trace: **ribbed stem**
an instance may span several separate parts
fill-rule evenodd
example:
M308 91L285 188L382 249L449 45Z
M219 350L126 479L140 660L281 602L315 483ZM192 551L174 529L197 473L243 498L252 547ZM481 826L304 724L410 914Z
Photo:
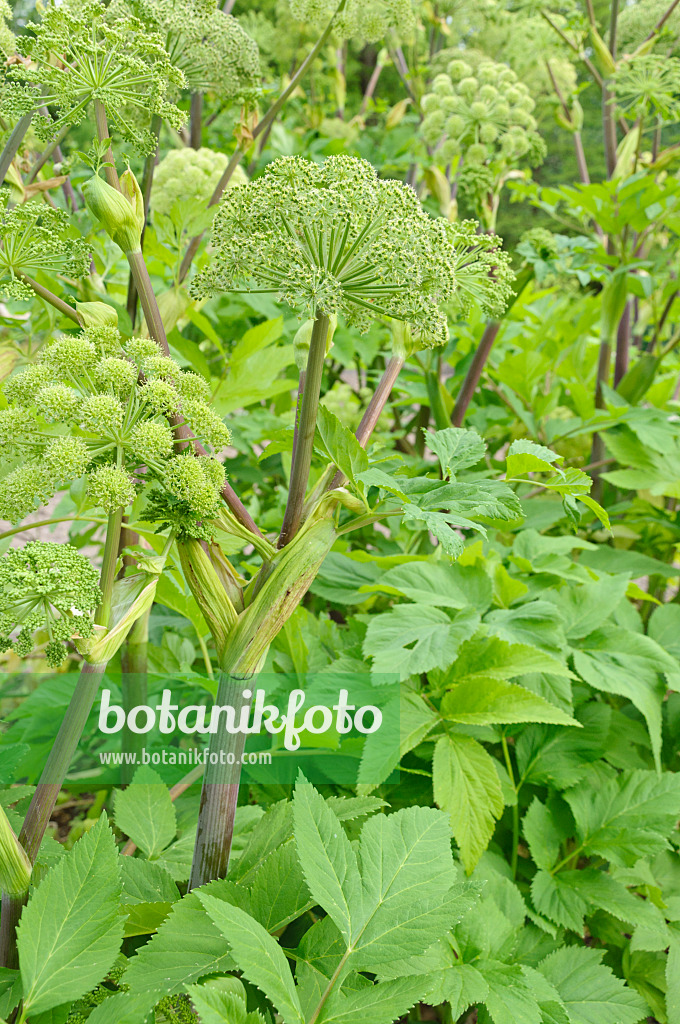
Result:
M326 344L330 323L329 317L320 312L314 322L305 376L304 390L299 408L297 427L297 436L292 466L288 499L278 546L282 547L294 537L300 524L305 495L310 471L314 437L326 349Z
M227 872L233 836L234 818L238 800L241 771L241 760L245 746L246 733L228 734L225 739L224 734L212 733L209 746L209 762L205 768L201 795L198 826L189 889L195 888L212 880L225 877ZM218 706L230 705L234 708L237 723L243 707L249 706L250 701L243 698L244 689L253 689L255 676L244 676L223 672L220 676L216 700ZM214 756L217 763L210 763ZM234 759L230 765L227 759Z
M32 113L23 116L18 120L8 139L0 156L0 185L4 180L6 175L32 121Z
M0 913L0 965L7 968L14 969L18 968L18 956L16 944L16 928L21 916L22 911L27 899L27 894L19 895L10 895L3 892Z
M100 586L103 596L95 616L95 623L99 625L108 626L111 612L111 605L113 585L115 577L115 570L118 558L118 552L124 509L120 508L109 515L108 519L102 566L100 577Z

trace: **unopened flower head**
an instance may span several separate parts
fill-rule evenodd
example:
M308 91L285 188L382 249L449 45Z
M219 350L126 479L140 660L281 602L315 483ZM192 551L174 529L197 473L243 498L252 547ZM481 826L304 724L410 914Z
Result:
M5 650L12 648L20 654L29 654L33 647L33 634L38 630L45 631L48 639L47 652L49 664L56 668L66 656L64 641L75 634L86 637L92 634L92 616L101 598L97 572L87 559L69 545L32 541L21 548L9 550L0 560L0 649Z
M395 30L401 38L410 38L416 26L416 19L412 0L347 0L343 10L335 18L333 28L334 35L340 39L354 39L360 44L375 43L383 39L390 29ZM290 9L293 17L317 30L323 30L338 9L337 0L290 0Z
M193 91L216 90L223 101L253 96L259 89L260 62L257 45L243 29L235 18L219 9L214 0L114 0L111 11L128 10L162 39L174 66L181 69L185 76L186 87Z
M31 60L10 67L10 77L15 83L12 99L18 113L54 105L61 113L57 121L42 117L35 118L37 130L50 139L65 125L78 123L88 116L88 108L94 98L104 102L112 127L142 152L151 152L157 142L147 126L150 114L157 113L178 129L186 117L166 96L170 88L178 89L184 85L183 71L173 65L160 37L139 20L121 10L111 14L102 0L66 0L58 5L51 3L45 5L39 23L28 22L29 34L21 37L22 52Z
M33 279L40 271L52 275L58 274L78 278L88 276L90 269L90 254L88 244L80 238L70 237L68 215L63 211L51 208L38 200L7 209L9 192L3 188L0 193L0 295L24 299L34 299L34 291L22 280L24 274Z
M154 187L151 194L150 208L152 213L169 215L175 203L188 201L199 206L206 207L230 159L225 154L214 151L205 147L195 150L189 147L170 150L157 166L154 175ZM237 167L229 183L229 188L246 183L248 179L241 167Z
M170 413L210 450L220 451L230 442L230 431L208 403L210 394L206 382L195 373L183 371L175 361L163 356L151 339L134 339L124 348L111 334L112 328L89 329L79 334L63 336L45 347L40 362L10 377L2 386L9 408L0 411L0 460L23 460L0 481L0 518L16 522L50 499L58 489L85 476L90 503L110 513L131 503L145 482L166 482L170 464L176 460L173 434L165 416ZM221 465L208 458L200 460L211 465L200 477L195 507L202 513L215 506L224 475ZM206 497L206 482L212 480L209 502ZM117 344L118 354L110 354Z
M365 331L376 318L385 316L408 322L418 330L424 342L439 344L448 339L447 321L441 307L456 295L456 269L461 253L452 234L442 228L444 223L426 215L413 189L394 180L380 180L369 162L346 156L331 157L321 165L296 157L280 159L270 164L262 177L226 195L212 230L215 253L212 264L197 277L194 289L197 296L221 290L273 291L306 319L320 312L330 316L341 314L347 322ZM487 286L492 293L496 284L490 278Z
M449 62L446 73L436 75L432 83L432 91L423 96L422 107L425 114L422 129L424 139L447 164L461 156L465 164L478 166L494 160L506 165L524 158L531 164L539 163L545 152L532 112L534 103L528 88L508 66L485 58L475 69L463 59L457 58Z
M9 26L12 20L12 11L6 0L0 0L0 53L6 58L10 57L15 51L16 47L16 43L14 35Z

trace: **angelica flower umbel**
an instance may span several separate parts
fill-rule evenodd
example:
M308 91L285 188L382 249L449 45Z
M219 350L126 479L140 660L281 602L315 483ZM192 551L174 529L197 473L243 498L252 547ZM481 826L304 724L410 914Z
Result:
M87 276L90 270L90 254L88 245L84 240L70 236L68 215L64 211L52 208L37 200L8 209L8 190L0 190L0 295L24 299L34 299L35 295L32 289L22 281L22 274L32 278L41 271L50 274L63 274L69 277L80 278Z
M322 313L331 317L341 314L347 322L365 331L376 318L385 316L408 323L418 331L423 344L439 344L448 340L447 319L441 307L456 297L464 278L476 277L476 291L492 305L503 301L503 289L492 274L486 274L489 264L484 246L471 238L470 231L459 233L445 221L428 217L412 188L397 181L380 179L368 161L337 155L320 165L298 157L282 158L269 165L261 178L232 190L223 200L213 228L213 263L198 275L192 288L197 296L221 290L272 291L305 318Z
M185 82L182 71L174 66L159 36L137 19L123 12L112 16L103 0L66 0L58 5L44 5L40 22L28 22L27 32L19 41L22 53L29 59L12 66L7 73L15 87L8 101L16 112L40 111L44 106L54 106L60 111L57 121L37 115L34 119L36 130L48 139L54 137L64 125L79 123L88 116L89 105L95 98L104 102L112 127L145 154L154 150L157 140L147 127L151 114L158 114L178 129L186 116L166 98L170 88L180 89Z
M64 642L73 636L88 637L93 633L93 614L101 598L97 570L71 545L34 541L21 548L11 549L0 559L0 650L13 649L23 657L33 649L35 631L44 631L48 639L46 650L48 664L57 668L67 655Z
M129 505L148 482L160 484L167 493L180 495L197 516L216 510L225 472L215 457L201 457L201 475L194 493L186 483L185 455L175 453L173 432L165 417L170 414L189 427L192 435L215 454L230 444L230 431L208 403L210 393L207 383L195 373L183 371L174 360L164 357L151 339L132 339L124 347L117 331L107 325L57 339L43 349L40 362L13 375L2 385L8 408L0 412L0 462L21 460L0 482L0 518L17 523L61 488L84 476L90 504L109 514Z
M237 19L221 10L214 0L115 0L109 8L114 15L119 10L131 12L161 38L174 66L183 70L187 89L197 92L214 89L223 101L251 97L259 91L260 64L257 44L243 29Z

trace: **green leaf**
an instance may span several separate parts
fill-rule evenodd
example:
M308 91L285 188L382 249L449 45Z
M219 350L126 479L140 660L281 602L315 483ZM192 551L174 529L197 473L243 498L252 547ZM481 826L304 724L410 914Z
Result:
M268 857L256 875L251 891L251 914L266 930L273 933L277 932L314 905L304 879L293 843L286 843Z
M480 961L476 965L488 987L484 1003L494 1024L530 1024L541 1024L542 1016L540 1008L526 983L522 969L518 964L504 964L493 961Z
M479 615L471 610L462 611L453 618L440 609L419 605L399 605L388 612L372 617L369 623L363 646L363 655L373 658L373 674L397 672L403 681L413 674L429 671L434 668L448 668L453 661L462 642L472 636L479 624Z
M614 976L611 970L600 962L604 952L580 946L563 947L549 956L539 965L538 970L556 988L568 1011L571 1024L638 1024L647 1014L646 1004L639 995Z
M524 783L537 784L549 784L558 789L564 789L575 785L587 771L589 764L604 756L611 725L612 712L608 706L600 703L583 704L576 710L575 716L580 722L583 728L567 730L538 726L524 730L515 742L515 751L521 779Z
M644 903L631 893L619 882L610 875L595 868L585 868L581 870L560 871L553 876L544 871L538 872L532 883L532 897L537 911L560 925L574 930L579 934L583 934L583 917L597 909L603 910L622 921L636 926L644 917Z
M647 722L655 762L660 770L661 730L661 708L666 689L663 673L674 674L678 671L677 663L649 637L610 624L585 636L579 645L580 649L574 652L574 667L584 680L596 689L626 697L637 707Z
M475 566L462 566L458 564L433 563L429 560L425 562L412 562L390 568L375 581L363 586L360 591L367 593L380 593L405 597L418 604L459 609L472 607L481 613L488 609L492 600L492 586L490 578L484 570Z
M456 1020L474 1004L484 1002L490 988L482 975L475 966L463 963L455 966L445 968L439 972L432 997L434 1002L449 1002L452 1020Z
M356 855L342 826L323 798L312 786L305 782L300 782L296 785L293 806L296 845L303 873L310 891L316 902L321 905L335 923L347 943L351 940L357 908L361 905L361 882Z
M603 575L600 579L577 586L567 586L557 591L548 591L544 597L556 606L563 622L567 638L571 640L583 638L604 624L617 606L625 597L627 586L630 578L628 574Z
M154 1005L165 993L160 990L133 994L122 992L105 999L100 1005L96 1006L88 1018L89 1024L151 1024L155 1020Z
M561 844L566 837L558 826L549 808L538 800L535 796L523 820L523 831L533 859L538 867L550 871L557 861Z
M163 902L175 903L180 897L179 890L168 872L159 865L133 857L125 856L120 858L122 887L121 903L128 904Z
M671 942L668 954L666 972L667 989L666 994L666 1008L669 1021L680 1020L680 936L676 935Z
M460 470L474 466L484 457L486 450L486 443L475 430L451 427L434 432L423 430L426 446L437 455L443 472L444 477L452 477Z
M478 676L453 686L441 701L441 713L448 720L459 723L480 725L540 722L564 725L579 725L577 721L544 699L521 686L498 679Z
M79 998L104 978L118 954L122 937L123 921L117 910L121 891L117 849L104 814L97 824L78 841L70 852L53 867L31 897L18 926L17 939L25 1008L31 1016Z
M415 692L402 688L402 692L388 703L383 710L383 726L387 722L399 721L400 739L398 750L392 744L386 743L379 731L368 735L364 743L358 779L359 783L372 787L382 784L398 765L402 757L413 749L427 737L439 720L435 711Z
M304 1019L292 976L284 953L276 940L256 921L242 910L199 890L197 894L211 919L228 943L235 961L248 980L263 992L280 1014L284 1024L304 1024Z
M526 439L517 439L510 445L506 460L507 477L519 477L530 472L555 472L555 463L563 461L563 457L553 452L548 448Z
M355 969L373 971L400 958L424 952L438 938L451 928L469 908L478 890L464 884L455 885L456 871L451 854L450 831L445 815L432 808L413 806L388 815L378 814L368 820L362 828L359 851L363 893L358 916L352 912L352 964Z
M468 874L472 871L489 843L495 827L495 823L502 813L504 804L500 782L494 761L481 744L469 737L456 735L440 737L436 744L433 763L433 784L435 801L441 808L449 813L454 837L459 847L463 864Z
M126 835L151 859L158 857L175 837L177 830L175 809L167 788L158 774L148 767L142 766L136 770L131 783L126 789L117 791L115 797L115 824Z
M574 816L577 836L581 849L587 854L601 856L618 864L626 865L640 858L650 858L664 850L680 816L680 775L668 772L660 776L652 771L638 770L625 772L605 781L590 782L588 775L575 787L564 794Z
M573 675L564 662L536 647L525 644L510 643L495 636L474 638L463 645L447 679L447 682L470 681L493 678L500 680L507 680L520 676L538 672L544 672L559 676L569 677Z
M425 999L432 984L432 979L426 975L411 977L405 977L372 985L349 995L342 995L336 990L326 1003L318 1019L319 1024L368 1024L389 1024L406 1014L418 1002Z
M369 468L368 456L351 430L342 424L338 417L322 404L318 406L317 429L321 439L325 453L328 457L348 479L353 485L357 487L357 474L364 472Z
M185 986L208 974L225 972L233 968L233 962L220 932L206 914L198 896L199 892L247 905L249 900L248 890L227 881L217 881L192 892L173 905L170 913L151 940L139 949L129 962L125 979L133 992L157 992L158 996L183 991Z
M239 979L233 977L217 978L207 984L187 986L187 992L202 1024L255 1024L259 1021L263 1023L264 1019L258 1012L247 1013L245 988Z

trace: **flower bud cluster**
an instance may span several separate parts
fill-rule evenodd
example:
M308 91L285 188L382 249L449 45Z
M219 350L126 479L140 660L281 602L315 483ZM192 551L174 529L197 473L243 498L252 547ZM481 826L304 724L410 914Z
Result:
M228 156L205 147L196 150L186 147L181 149L170 150L157 166L154 175L154 185L151 196L150 207L152 213L168 215L176 202L190 201L198 207L206 207L228 163ZM229 183L229 188L246 183L248 179L240 165L235 171Z
M270 164L261 178L232 190L222 202L213 227L213 262L195 279L193 290L199 296L227 289L272 291L306 319L321 312L329 316L342 315L348 323L364 331L379 317L395 318L415 326L425 344L439 344L448 340L447 319L441 307L458 295L464 283L459 276L478 276L474 261L469 259L469 232L462 237L449 222L426 215L413 189L397 181L379 179L369 162L347 156L333 156L321 165L298 157L282 158ZM500 298L495 278L488 276L485 285L491 303ZM475 242L474 253L482 251Z
M20 50L29 60L13 65L7 73L14 84L13 105L17 112L40 111L44 106L56 107L61 115L56 121L38 114L34 119L36 129L45 139L53 138L64 125L80 123L87 115L90 102L96 98L104 103L112 126L143 153L152 152L156 144L155 137L148 127L150 116L157 113L176 128L181 127L185 119L183 112L166 98L170 89L179 90L185 83L183 72L173 64L160 36L126 11L109 11L104 0L64 0L58 5L42 5L42 16L39 22L28 22L28 32L19 39Z
M8 191L4 189L0 191L0 237L2 241L0 248L0 296L24 299L34 299L35 295L32 289L23 282L21 275L32 277L41 272L79 278L88 276L90 268L90 254L88 244L80 238L70 237L68 216L65 211L54 209L37 200L8 209Z
M48 638L46 653L49 666L58 667L66 655L64 642L74 635L89 637L93 631L92 616L101 598L97 570L71 545L33 541L21 548L11 549L0 559L0 651L12 649L21 656L29 655L34 645L33 633L44 630Z
M471 65L462 59L454 59L447 65L447 72L436 75L432 83L432 90L423 97L422 106L424 114L422 129L424 139L447 164L461 155L467 165L481 166L490 161L512 163L524 158L532 165L543 159L544 149L532 111L535 105L528 88L508 66L485 58L474 72Z
M17 522L52 497L59 488L85 476L90 503L108 513L131 504L144 483L154 481L184 501L199 516L217 508L225 471L214 457L190 460L201 468L187 470L187 454L175 452L175 438L165 416L189 426L191 434L216 453L230 444L230 431L208 403L210 395L207 383L196 373L183 371L175 361L163 356L153 340L136 338L123 347L116 329L106 326L59 338L44 348L40 362L21 371L4 382L3 391L9 408L0 411L0 461L22 459L0 482L0 518ZM113 334L117 340L117 352L112 351Z
M15 51L16 47L16 43L14 35L9 26L12 20L12 11L6 0L0 0L0 53L6 58L10 57Z
M334 22L334 35L340 39L353 39L360 45L376 43L384 38L389 29L394 29L402 38L411 36L416 26L413 0L347 0L343 11L339 13ZM336 0L290 0L290 8L293 18L310 26L316 30L322 30L327 25L338 6Z
M175 66L184 72L186 87L193 92L214 89L222 100L247 99L259 92L260 64L257 44L243 29L237 19L221 10L214 0L114 0L110 8L110 12L126 11L131 13L162 38Z

